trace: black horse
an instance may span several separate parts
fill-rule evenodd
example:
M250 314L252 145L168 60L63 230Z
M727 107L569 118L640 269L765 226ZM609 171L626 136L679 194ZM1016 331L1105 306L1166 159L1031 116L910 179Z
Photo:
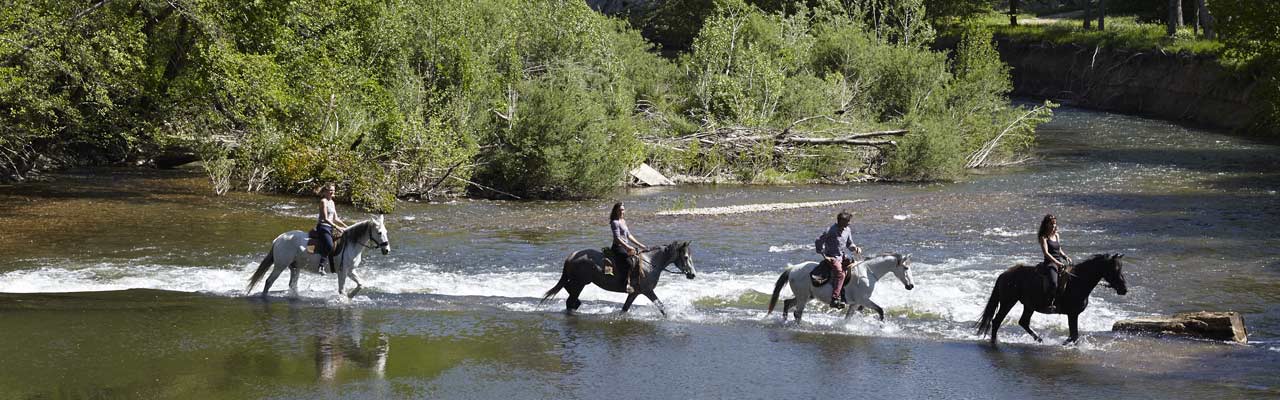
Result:
M604 290L614 292L625 292L625 270L613 275L604 275L604 255L600 250L589 249L572 253L565 261L562 275L556 285L545 293L542 302L546 302L563 288L570 294L566 302L567 310L570 314L582 304L578 297L585 285L593 283ZM643 278L633 283L638 289L635 293L629 293L622 308L623 313L627 312L637 296L643 294L656 305L661 313L666 316L664 307L653 291L662 273L668 265L675 263L688 279L694 279L695 273L689 250L689 242L677 242L642 253L640 265Z
M1010 268L999 275L977 327L980 336L990 331L992 344L996 344L998 329L1011 308L1019 301L1025 306L1018 324L1038 342L1043 339L1029 326L1034 312L1044 313L1049 301L1048 291L1054 289L1049 287L1044 276L1033 266L1020 264ZM1070 270L1063 293L1056 301L1057 313L1068 315L1070 335L1064 344L1074 343L1078 338L1078 316L1088 306L1088 296L1103 278L1120 295L1125 295L1127 290L1122 272L1122 254L1109 255L1098 254L1076 265Z

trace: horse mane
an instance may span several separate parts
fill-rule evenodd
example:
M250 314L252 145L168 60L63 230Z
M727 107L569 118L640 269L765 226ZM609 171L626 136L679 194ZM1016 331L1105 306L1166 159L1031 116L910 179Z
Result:
M368 220L361 221L349 226L335 244L336 254L342 254L349 242L347 239L348 237L357 238L367 235L371 225Z

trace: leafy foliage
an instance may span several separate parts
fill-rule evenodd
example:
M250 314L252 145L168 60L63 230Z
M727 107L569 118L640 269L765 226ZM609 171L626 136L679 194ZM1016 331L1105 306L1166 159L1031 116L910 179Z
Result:
M795 178L840 179L873 171L888 157L894 178L943 179L959 175L952 167L1018 112L1006 103L1007 73L988 51L962 54L954 67L943 54L926 49L935 34L928 20L967 14L981 2L966 2L940 14L927 14L931 0L674 0L628 22L599 15L577 0L291 0L287 1L165 0L66 1L30 0L0 8L0 171L17 178L48 164L147 163L160 154L198 149L219 188L307 193L320 182L335 181L354 204L388 212L397 198L463 191L540 198L577 198L603 195L621 182L626 169L645 159L677 172L702 175L731 174L744 181L771 182ZM885 152L829 148L779 155L768 140L743 147L686 140L721 128L796 129L821 135L905 127L914 129L899 150ZM660 57L641 32L672 49L688 49L673 59ZM677 147L661 145L663 140L687 143Z

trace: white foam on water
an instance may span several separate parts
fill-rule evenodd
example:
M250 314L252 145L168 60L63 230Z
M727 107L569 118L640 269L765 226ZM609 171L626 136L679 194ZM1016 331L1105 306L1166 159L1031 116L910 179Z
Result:
M886 309L887 322L881 323L871 311L856 312L854 317L846 321L843 313L829 312L815 302L806 309L805 323L844 333L879 336L938 337L966 340L976 339L973 326L983 310L997 275L1013 262L997 257L981 255L962 259L947 259L932 264L919 259L912 262L915 288L909 292L892 274L880 280L871 299ZM49 266L0 273L0 292L22 293L121 290L135 287L240 296L257 262L220 268L102 263L76 268ZM563 310L567 293L562 289L553 300L539 304L542 294L557 283L561 271L548 265L502 268L480 273L451 271L434 265L413 263L390 265L379 263L358 269L366 290L387 293L429 293L444 296L480 296L504 298L500 307L517 312L554 312ZM722 271L700 274L692 281L679 274L665 273L655 292L666 306L670 319L704 323L762 320L764 305L734 306L746 293L771 293L779 272L740 274ZM1091 298L1089 308L1080 318L1081 331L1107 331L1116 320L1138 316L1122 308L1112 290L1099 286ZM299 295L342 306L351 302L336 294L336 277L305 274L299 280ZM627 295L608 292L590 285L579 296L585 302L578 312L584 314L617 314ZM1052 342L1066 336L1066 316L1037 314L1032 325ZM1002 342L1033 343L1015 323L1022 310L1020 304L1011 311L1001 331ZM629 318L662 318L647 298L638 297ZM288 271L272 287L272 295L283 294L288 285ZM713 299L725 302L729 306L695 307L696 301ZM358 296L354 304L373 303L368 297ZM790 289L784 286L779 300L791 297ZM254 294L262 290L261 283L254 288ZM778 313L767 317L780 319Z
M902 221L910 218L914 216L912 215L909 214L905 215L894 215L893 218L895 220Z
M997 227L995 228L989 228L984 230L981 234L984 236L1013 237L1028 236L1036 234L1035 230L1020 230L1008 229L1001 227Z
M806 250L813 250L813 244L785 244L780 246L771 246L767 249L771 253L778 253L799 251Z

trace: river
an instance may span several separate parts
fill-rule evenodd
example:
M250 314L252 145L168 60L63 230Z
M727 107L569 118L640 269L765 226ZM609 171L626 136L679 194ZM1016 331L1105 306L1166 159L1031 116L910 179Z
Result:
M243 297L245 282L277 233L310 227L315 206L310 198L241 193L209 197L205 179L191 171L116 170L60 173L50 182L0 188L0 398L776 398L958 398L997 397L1273 398L1280 395L1280 283L1280 146L1153 120L1062 107L1039 134L1036 158L1022 165L985 171L956 183L763 186L728 185L633 189L621 193L632 229L648 245L691 240L697 279L665 275L656 291L672 314L664 319L643 297L626 317L617 314L624 296L588 287L579 316L563 315L564 293L544 305L538 298L557 281L564 257L574 250L608 245L608 209L614 199L579 202L516 202L465 200L429 204L403 203L387 219L392 253L367 252L361 271L367 288L349 303L334 295L335 280L309 275L300 279L300 299L285 298L286 279L276 283L269 301ZM1081 320L1083 343L1065 348L1066 317L1037 315L1032 323L1047 339L1038 344L1007 319L998 348L975 336L972 328L999 272L1016 263L1038 260L1034 229L1045 212L1058 215L1065 249L1079 260L1093 253L1125 253L1126 297L1099 286ZM813 259L812 242L842 207L853 211L855 240L870 253L893 251L913 254L914 291L886 276L872 298L888 310L884 323L868 313L847 320L814 304L799 326L763 312L782 266ZM1112 334L1111 323L1125 318L1201 310L1229 310L1244 313L1251 341L1248 345ZM846 205L714 216L660 216L661 211L748 204L856 200ZM348 221L365 217L349 208L340 209Z

